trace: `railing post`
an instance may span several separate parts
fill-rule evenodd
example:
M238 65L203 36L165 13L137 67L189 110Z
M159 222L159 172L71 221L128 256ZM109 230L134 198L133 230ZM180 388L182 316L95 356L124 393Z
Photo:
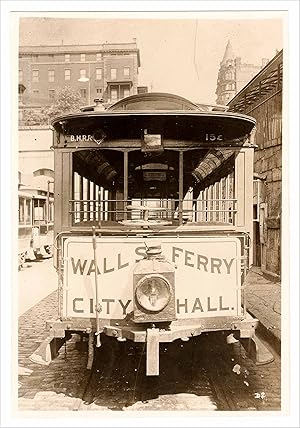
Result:
M83 221L84 217L83 208L83 176L80 176L79 187L79 191L80 195L79 200L80 198L80 216L79 214L80 221Z
M182 224L183 216L183 151L180 151L179 154L179 218L179 222L180 226Z
M128 152L126 151L124 151L124 220L127 220L127 213L128 195Z
M90 182L91 181L87 180L87 202L88 200L87 205L87 221L91 220L91 214L90 216L91 207L90 198L91 200L90 187Z

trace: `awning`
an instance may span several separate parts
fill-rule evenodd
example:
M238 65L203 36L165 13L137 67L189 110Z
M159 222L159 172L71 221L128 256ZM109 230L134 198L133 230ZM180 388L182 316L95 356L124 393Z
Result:
M111 81L107 81L107 85L109 86L122 85L122 86L127 85L133 86L133 84L132 80L109 80Z

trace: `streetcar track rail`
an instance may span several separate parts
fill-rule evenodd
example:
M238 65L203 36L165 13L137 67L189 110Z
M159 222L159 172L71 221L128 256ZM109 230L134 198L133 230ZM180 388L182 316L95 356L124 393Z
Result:
M112 338L103 339L103 345L99 349L100 355L95 355L95 360L91 370L86 369L88 341L77 342L75 334L61 349L58 357L48 366L40 366L29 361L30 354L43 334L40 327L43 323L42 317L48 316L55 304L55 292L19 318L19 366L32 369L30 376L20 376L19 401L20 409L43 410L52 410L61 409L78 411L85 410L150 410L159 404L162 410L169 410L163 406L174 400L174 411L182 405L181 399L194 399L197 407L197 399L206 398L211 407L215 402L215 410L280 410L280 383L279 356L275 357L275 361L267 366L255 366L253 362L247 358L244 350L238 343L233 352L233 346L225 344L224 338L214 334L204 334L187 342L178 341L160 345L160 377L146 377L145 372L145 355L142 344L136 346L129 341L121 343ZM241 365L240 374L233 372L233 367L237 364Z

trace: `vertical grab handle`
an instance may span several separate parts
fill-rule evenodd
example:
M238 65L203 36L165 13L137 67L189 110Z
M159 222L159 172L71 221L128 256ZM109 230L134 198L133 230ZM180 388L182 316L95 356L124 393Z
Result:
M93 226L92 229L92 235L93 251L95 270L95 298L96 302L95 306L96 318L96 334L95 332L96 338L96 347L100 347L101 346L100 337L100 325L99 314L101 311L101 306L99 303L99 299L98 280L98 276L97 259L96 255L97 251L97 247L96 232L95 226Z

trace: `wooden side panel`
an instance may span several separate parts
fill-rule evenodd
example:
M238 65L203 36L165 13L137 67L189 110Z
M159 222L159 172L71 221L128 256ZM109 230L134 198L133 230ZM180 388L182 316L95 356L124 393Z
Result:
M253 201L253 149L248 148L246 149L242 149L238 154L235 163L235 196L237 200L237 207L236 222L237 230L246 231L252 235Z
M61 199L63 191L62 190L62 181L61 176L62 178L63 162L63 152L56 150L54 153L55 176L54 179L54 216L55 220L54 227L54 236L61 231L62 225L61 212L62 214L62 203Z
M70 211L69 202L71 198L72 188L72 153L57 151L56 150L54 155L55 169L55 180L54 197L55 201L54 205L55 209L55 226L54 233L56 234L65 228L71 226L71 216L69 212Z

